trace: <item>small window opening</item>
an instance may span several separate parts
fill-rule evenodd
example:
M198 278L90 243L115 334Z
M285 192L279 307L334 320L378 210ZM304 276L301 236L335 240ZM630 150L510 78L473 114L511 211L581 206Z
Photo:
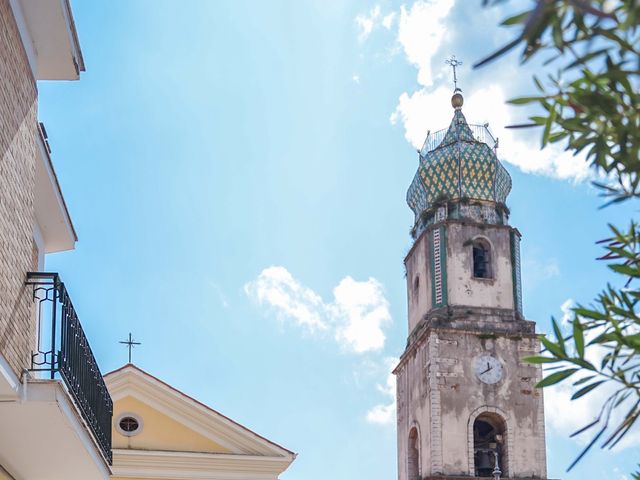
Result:
M408 455L408 480L419 480L420 476L419 463L419 438L418 433L415 427L411 429L409 436Z
M503 477L507 476L507 463L505 437L506 427L502 418L488 414L483 414L476 419L473 426L474 442L474 457L475 473L476 477L493 477L497 461Z
M139 423L135 418L127 416L122 418L119 423L120 428L125 432L131 433L136 431L139 427Z
M419 287L420 283L419 279L419 275L416 275L413 286L414 292L417 295L419 292Z
M473 276L476 278L491 278L491 273L490 269L491 265L490 258L490 248L484 241L474 241L473 246Z

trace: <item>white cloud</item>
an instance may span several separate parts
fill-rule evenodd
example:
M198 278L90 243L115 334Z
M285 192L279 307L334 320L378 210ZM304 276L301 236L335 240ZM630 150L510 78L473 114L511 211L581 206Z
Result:
M270 307L281 321L289 320L311 333L329 332L343 349L357 353L381 350L385 342L384 327L392 322L389 310L389 304L385 297L382 285L375 278L370 278L366 281L357 281L348 276L341 280L333 291L334 300L328 304L313 290L303 285L291 275L287 269L281 266L273 266L263 270L255 280L246 284L244 288L246 294L260 305Z
M396 42L407 61L417 69L417 81L421 88L413 92L406 91L400 94L397 106L390 118L391 124L402 124L405 129L405 137L417 150L421 147L429 130L433 131L447 127L453 114L450 104L451 89L450 82L437 82L443 86L433 88L435 78L451 78L450 68L444 65L444 57L436 61L437 68L433 68L434 55L442 55L442 48L452 42L447 34L454 19L452 15L454 0L416 0L408 6L401 6L399 10L383 15L378 6L365 15L357 15L356 22L360 27L359 38L361 42L367 39L379 24L390 31L395 26L397 33ZM583 154L576 157L564 151L562 145L551 145L540 151L540 131L505 129L506 125L518 123L528 116L525 110L507 106L504 101L512 95L505 92L524 77L528 80L528 75L522 76L522 67L514 66L501 68L499 77L494 81L485 81L482 87L465 97L464 113L470 123L490 123L493 135L500 138L499 157L525 172L539 174L566 180L581 181L590 178L590 170Z
M575 307L575 303L573 299L569 298L561 305L560 309L562 313L561 321L561 325L566 327L570 325L573 319L573 313L572 308Z
M418 68L418 81L421 85L428 86L433 84L431 68L431 61L433 56L439 49L447 29L444 21L453 6L453 0L434 0L430 1L415 1L408 10L403 4L400 9L400 16L398 24L398 34L397 39L403 49L408 61Z
M483 124L488 123L493 136L499 138L498 154L499 158L518 167L523 171L579 181L586 179L589 175L589 167L583 156L575 157L554 144L540 151L538 132L527 131L526 137L522 132L504 127L518 122L512 115L514 110L506 105L507 97L502 86L497 83L492 83L466 96L463 111L469 123ZM406 91L400 95L398 104L390 119L392 124L402 123L405 129L405 138L417 149L421 148L429 129L448 127L454 113L450 103L451 92L448 86L430 90L423 88L410 95Z
M387 401L376 405L369 410L366 415L366 420L370 423L384 425L389 425L395 423L396 413L396 378L391 371L398 362L398 358L392 357L387 357L384 362L384 367L388 373L384 384L378 384L377 388L380 393L387 397Z
M352 77L352 81L357 84L361 83L360 82L360 76L357 74L353 74Z
M324 305L320 296L310 289L303 286L290 274L286 268L279 266L273 266L263 270L255 280L246 284L244 288L246 294L261 305L266 305L272 308L281 321L288 319L310 332L326 330L330 328L323 315Z
M379 5L375 5L368 14L360 14L355 17L355 22L359 29L358 39L360 43L364 43L367 39L373 30L375 24L379 17L381 13L381 9Z
M395 13L397 12L392 12L384 16L381 23L384 28L388 30L392 27L397 14Z
M385 338L383 327L391 322L388 302L384 296L382 285L376 280L371 278L365 282L358 282L350 277L345 277L334 290L334 303L327 306L330 315L335 321L336 326L335 333L335 338L341 345L345 345L357 353L361 353L370 350L379 350L384 346Z

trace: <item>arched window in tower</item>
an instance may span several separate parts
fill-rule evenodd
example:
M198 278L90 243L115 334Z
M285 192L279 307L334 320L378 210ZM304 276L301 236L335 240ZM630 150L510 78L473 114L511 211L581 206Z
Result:
M484 279L492 278L491 265L491 252L490 245L485 240L479 239L474 240L472 245L473 275L476 278L486 278Z
M482 413L475 421L473 426L474 446L474 455L475 477L493 477L496 466L496 461L503 478L507 478L508 474L507 467L506 428L506 423L503 418L496 414L490 413Z
M419 465L420 459L420 452L419 437L418 432L416 427L411 429L409 434L408 455L408 480L419 480L420 476L420 469Z

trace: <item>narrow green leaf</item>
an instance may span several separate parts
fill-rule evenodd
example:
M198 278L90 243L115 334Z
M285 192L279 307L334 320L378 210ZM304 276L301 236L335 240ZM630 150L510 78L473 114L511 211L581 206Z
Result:
M571 399L574 400L583 396L596 388L603 383L607 381L605 380L601 380L596 382L595 382L588 385L582 388L576 392L572 395Z
M596 375L589 375L578 380L573 383L573 386L577 386L587 382L592 379L596 377Z
M557 340L557 344L560 345L560 344L564 344L564 337L558 324L554 317L551 320L553 330Z
M517 105L521 105L540 101L542 99L546 97L541 97L533 96L531 97L520 97L508 100L507 103Z
M582 359L584 358L584 334L583 329L578 317L575 317L573 321L573 332L574 342L578 356Z
M520 43L523 38L521 34L520 36L510 42L492 54L480 61L473 65L474 70L475 69L487 64L506 53L512 49Z
M615 271L615 272L634 277L640 277L640 271L637 267L635 268L631 266L627 265L609 265L609 269L610 268Z
M510 26L515 25L520 23L524 23L525 19L530 15L530 11L526 11L508 18L504 20L501 24L501 25L506 26Z
M553 106L547 119L544 129L542 137L542 149L548 144L551 129L557 115L557 109Z
M546 377L536 384L536 388L542 388L550 386L560 382L565 379L572 375L576 372L580 370L579 368L571 368L556 372Z
M552 354L558 358L562 359L566 359L566 354L560 346L556 344L546 337L542 336L540 340L547 351L548 351Z
M541 364L556 363L561 361L563 360L549 357L537 356L527 356L522 359L524 362L532 364Z
M575 313L580 316L597 320L608 320L608 316L600 312L594 310L586 309L582 307L574 308Z

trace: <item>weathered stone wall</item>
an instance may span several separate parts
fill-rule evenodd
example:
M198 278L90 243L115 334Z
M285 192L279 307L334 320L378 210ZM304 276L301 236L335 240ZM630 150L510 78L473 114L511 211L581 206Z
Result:
M507 423L506 446L507 457L503 459L505 473L519 477L546 477L545 464L544 420L541 407L543 394L533 386L540 378L540 368L522 362L521 358L537 351L537 338L530 336L497 336L449 331L435 333L440 341L437 377L441 400L442 443L443 451L443 473L463 475L473 472L473 422L478 415L485 412L499 415ZM493 385L487 385L478 379L473 370L473 359L482 354L490 354L500 360L504 369L503 380Z
M418 425L421 443L420 456L422 477L441 474L467 476L472 474L474 469L473 448L473 423L476 417L485 412L499 415L507 423L506 442L506 455L501 466L506 475L521 478L546 478L546 460L543 403L542 392L533 386L541 377L541 368L521 362L521 358L537 351L539 347L536 337L530 334L493 335L488 333L439 329L431 329L419 340L398 370L398 458L399 480L407 480L407 451L409 432L414 425ZM500 360L504 368L503 380L494 385L488 385L479 381L473 370L473 359L480 354L491 354Z
M417 428L419 437L419 458L420 466L419 470L421 478L427 471L424 466L431 464L431 442L433 437L429 428L431 416L431 401L430 403L426 368L427 364L427 349L423 345L413 351L402 365L397 373L397 431L398 439L397 443L399 480L413 480L408 478L409 436L412 428Z
M34 256L33 224L34 218L34 185L36 152L37 90L8 0L0 0L0 351L18 376L23 368L30 366L30 354L35 342L35 322L30 290L24 285L26 272L37 268L37 251Z
M423 234L415 243L405 260L407 290L409 333L412 332L415 327L420 321L425 313L432 308L432 295L430 255L431 248L428 234Z
M513 275L511 262L510 227L490 225L469 224L454 222L449 222L446 229L447 243L447 281L449 305L463 305L467 306L514 309L513 292ZM473 266L472 241L478 238L482 238L491 245L491 262L492 278L473 278Z

